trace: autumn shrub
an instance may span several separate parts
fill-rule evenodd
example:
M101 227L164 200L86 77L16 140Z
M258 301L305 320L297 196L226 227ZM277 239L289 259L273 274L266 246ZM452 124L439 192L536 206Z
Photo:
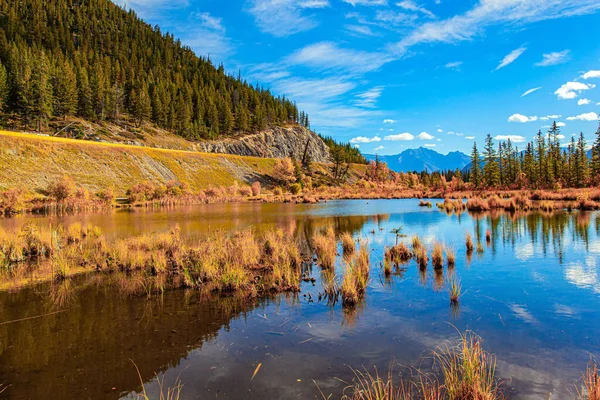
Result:
M255 196L260 196L261 194L261 183L258 181L256 181L252 183L251 187L252 195Z

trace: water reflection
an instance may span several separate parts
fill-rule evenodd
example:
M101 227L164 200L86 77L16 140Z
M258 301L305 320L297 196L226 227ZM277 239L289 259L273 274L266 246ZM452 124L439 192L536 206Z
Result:
M192 239L218 229L264 229L276 226L295 236L306 254L312 254L310 239L315 231L334 225L337 235L348 231L356 238L368 238L371 250L371 279L364 299L354 307L345 309L326 290L339 284L344 269L341 261L335 271L323 271L311 262L303 265L302 293L250 301L234 297L218 298L193 291L175 291L147 298L126 296L114 286L106 285L103 277L94 275L15 293L0 293L0 322L39 317L0 326L0 382L13 385L0 397L20 399L43 398L49 392L59 398L115 399L139 390L139 380L130 358L136 362L150 393L156 393L155 371L170 384L179 374L184 384L183 398L259 398L310 397L317 395L312 379L327 393L339 393L345 385L333 378L348 379L351 373L346 366L377 365L384 369L393 358L403 365L422 365L422 356L456 334L456 330L473 329L485 339L486 348L497 354L500 375L510 382L511 397L544 398L551 391L559 398L571 398L569 391L592 353L600 353L600 278L597 271L600 257L600 216L596 213L511 213L503 212L449 214L419 208L414 200L337 202L315 205L219 205L214 209L194 207L164 213L145 210L99 216L83 216L84 222L98 223L108 235L118 236L140 231L159 232L179 222L183 233ZM387 277L381 267L385 247L395 245L398 225L408 237L398 239L408 244L412 235L419 235L429 251L435 240L456 249L456 267L449 269L419 268L414 261L395 266ZM459 304L450 304L447 285L453 275L460 278L465 292ZM467 231L484 247L483 253L466 253L464 238ZM29 218L2 220L4 226L15 230ZM249 380L259 362L263 365L254 380ZM57 223L56 219L37 219L38 223Z

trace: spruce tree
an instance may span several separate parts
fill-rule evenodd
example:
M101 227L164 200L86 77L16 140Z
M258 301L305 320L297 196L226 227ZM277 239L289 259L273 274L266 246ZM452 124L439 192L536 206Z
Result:
M483 178L484 182L487 187L494 187L498 186L500 182L499 169L497 161L497 155L492 137L489 133L486 138L484 150L484 154L485 164L483 171Z
M28 111L35 121L36 125L36 130L39 132L52 114L53 95L49 77L49 63L47 57L43 51L35 58L37 59L32 70L28 94L27 96L29 100Z
M480 187L482 178L481 176L480 157L476 142L474 143L471 155L471 159L470 182L476 187Z
M0 61L0 116L2 116L7 104L9 91L7 70Z
M593 146L592 151L592 174L597 184L600 180L600 123L596 133L596 139Z

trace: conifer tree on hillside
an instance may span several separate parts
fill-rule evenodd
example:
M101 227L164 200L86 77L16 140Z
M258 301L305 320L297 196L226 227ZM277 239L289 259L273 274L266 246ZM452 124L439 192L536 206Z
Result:
M7 72L1 61L0 64L0 116L2 116L3 112L8 100L8 94L9 92Z
M591 164L592 171L592 175L596 181L596 184L600 183L600 123L596 133L596 139L593 146L592 151L592 166Z

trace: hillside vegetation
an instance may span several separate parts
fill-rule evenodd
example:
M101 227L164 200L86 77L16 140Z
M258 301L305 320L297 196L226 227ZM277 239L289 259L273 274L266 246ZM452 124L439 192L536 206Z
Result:
M270 180L275 160L265 158L210 154L188 151L161 149L128 145L92 142L0 131L0 189L16 187L32 191L38 191L46 188L63 176L69 176L79 185L94 191L110 188L114 188L116 195L122 195L130 187L144 181L164 183L170 180L186 181L193 190L205 189L210 186L229 186L235 181L247 183Z

